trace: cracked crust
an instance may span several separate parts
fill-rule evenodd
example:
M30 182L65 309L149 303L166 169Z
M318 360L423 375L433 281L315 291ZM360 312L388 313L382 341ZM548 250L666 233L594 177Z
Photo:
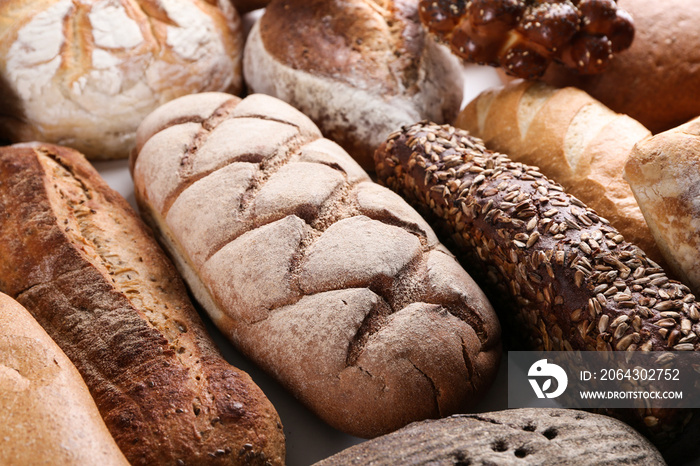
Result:
M276 411L247 374L227 364L207 335L177 273L143 224L121 196L111 190L79 152L51 145L33 144L11 146L0 150L0 239L5 249L0 259L0 288L28 308L79 369L113 437L132 464L173 464L177 462L222 464L227 463L284 464L284 439Z
M500 328L491 307L481 291L441 244L425 221L398 196L374 184L348 154L322 136L308 118L281 101L264 95L224 99L221 94L204 94L173 101L147 117L139 133L140 149L132 161L137 200L144 215L158 232L196 296L222 331L245 353L272 374L321 417L335 427L358 436L371 437L393 430L414 420L451 414L472 405L492 380L500 353Z
M85 2L66 0L33 0L25 2L1 2L0 14L0 99L10 105L0 105L0 126L4 136L14 142L43 141L73 147L92 159L127 158L133 146L136 128L146 115L163 103L183 95L206 91L240 92L242 88L241 66L243 39L240 18L228 0L100 0Z
M252 91L278 97L308 115L319 127L325 136L341 145L367 170L373 170L372 154L385 137L396 128L422 118L450 123L456 116L462 101L463 77L458 60L424 33L418 19L417 2L404 0L353 0L315 1L284 0L271 3L262 17L253 27L246 44L244 71L247 84Z
M314 466L420 464L447 465L482 464L487 465L642 465L655 466L666 464L658 451L643 437L624 423L605 416L573 410L539 408L510 410L472 415L459 415L440 420L416 422L398 431L347 449L318 463Z

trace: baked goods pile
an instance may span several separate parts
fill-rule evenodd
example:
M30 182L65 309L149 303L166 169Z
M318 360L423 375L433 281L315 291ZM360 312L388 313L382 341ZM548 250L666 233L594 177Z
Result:
M0 444L0 463L23 463L51 458L66 464L285 464L284 420L252 378L223 359L196 311L205 312L225 338L327 424L348 434L375 439L319 464L430 462L510 461L573 462L588 454L597 461L657 464L697 458L700 417L695 411L646 408L605 412L616 419L574 411L521 410L469 415L495 382L503 343L510 349L621 351L700 351L700 309L692 292L700 289L697 267L697 120L662 134L577 88L520 80L484 92L461 110L464 72L459 58L499 66L527 78L541 76L552 60L595 75L570 81L597 86L618 75L616 88L648 95L645 80L628 78L641 59L638 50L655 41L644 0L480 1L359 0L299 1L106 0L73 2L49 1L0 5L0 136L18 144L0 147L0 368L0 404L13 415L6 438L32 437L43 449ZM76 149L93 159L131 156L128 163L140 217ZM700 115L700 107L664 104L663 125ZM239 13L264 6L244 45ZM698 81L688 65L674 83ZM632 43L633 24L646 27ZM47 403L66 410L45 413ZM694 56L683 44L679 58ZM28 421L46 415L44 425ZM456 54L436 41L435 32Z

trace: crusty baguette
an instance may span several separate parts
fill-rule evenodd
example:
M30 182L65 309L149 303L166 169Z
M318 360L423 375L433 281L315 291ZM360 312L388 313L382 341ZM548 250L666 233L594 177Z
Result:
M396 131L375 153L378 179L430 213L440 227L450 235L461 258L494 294L509 297L503 316L519 334L527 337L528 347L545 350L698 351L700 309L688 287L667 277L662 268L650 262L639 248L629 242L606 220L533 167L512 161L505 155L485 149L482 141L459 129L423 122ZM656 409L631 410L630 421L665 448L662 452L671 455L697 450L696 442L689 441L700 422L696 416L688 423L690 412ZM684 437L687 443L671 445Z
M143 214L157 230L192 289L219 328L247 355L279 380L320 417L337 428L357 436L370 437L391 431L412 421L454 413L471 406L488 387L495 373L500 353L500 328L491 306L477 286L439 242L424 220L394 193L372 182L358 164L336 144L322 137L317 127L305 116L277 98L256 94L242 100L226 94L212 93L184 97L163 106L148 117L138 131L138 145L133 166L135 193Z
M700 294L700 208L698 204L700 194L700 117L685 124L637 143L625 166L624 178L628 181L661 251L676 274L688 284L696 295Z
M657 449L631 427L610 417L573 410L542 408L527 408L469 415L456 415L445 419L417 422L390 434L356 445L317 463L313 466L357 466L432 465L437 466L482 465L516 466L521 465L615 465L660 466L666 464Z
M0 293L0 410L2 417L0 424L0 464L10 466L53 464L76 466L88 465L129 466L107 429L83 380L73 364L30 314L18 303L6 295Z
M519 80L505 86L484 91L461 112L454 125L464 129L485 142L490 149L508 154L512 160L539 167L542 173L556 181L606 219L622 233L626 240L636 244L654 261L663 262L663 257L658 248L627 182L622 177L624 164L635 143L652 134L640 124L627 116L613 112L581 90L572 87L559 89L537 82Z
M0 148L0 246L0 288L24 305L72 360L83 377L112 435L131 464L179 464L284 463L284 440L277 413L249 376L226 363L209 339L177 273L142 222L120 195L110 189L81 154L69 149L49 145L33 144Z

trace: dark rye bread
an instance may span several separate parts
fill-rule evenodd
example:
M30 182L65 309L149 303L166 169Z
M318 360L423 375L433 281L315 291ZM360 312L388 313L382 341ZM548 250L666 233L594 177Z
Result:
M486 465L609 465L659 466L665 463L659 452L641 435L625 424L610 417L572 410L544 408L527 408L469 415L456 415L445 419L416 422L390 434L356 445L317 463L313 466L362 466L426 465L443 466Z
M697 351L700 314L695 298L685 285L671 279L636 246L627 242L615 228L576 198L566 193L560 185L544 177L536 168L511 161L507 156L485 149L481 140L453 127L421 122L396 132L375 153L378 179L431 214L455 244L465 266L501 295L509 297L507 319L514 320L513 326L527 338L527 347L546 350ZM692 413L652 410L639 411L646 433L661 445L671 441Z
M142 212L171 253L195 295L216 324L237 347L277 379L321 418L338 429L364 438L383 434L416 420L459 412L472 406L492 382L500 355L500 326L484 294L437 239L425 221L397 195L375 183L340 146L324 138L308 118L284 102L258 93L243 100L227 94L209 93L180 98L153 112L141 125L132 164L136 197Z
M131 464L284 464L284 438L276 411L248 375L226 363L208 336L178 275L144 225L122 197L108 187L82 155L70 149L50 145L32 144L0 148L0 288L27 308L75 364L87 384L107 426Z
M442 122L452 122L459 110L463 93L462 69L457 59L427 35L419 22L417 0L276 0L269 4L260 20L253 28L247 41L244 57L244 75L250 90L280 98L309 116L319 127L325 136L339 144L367 170L373 169L373 152L394 128L424 118Z

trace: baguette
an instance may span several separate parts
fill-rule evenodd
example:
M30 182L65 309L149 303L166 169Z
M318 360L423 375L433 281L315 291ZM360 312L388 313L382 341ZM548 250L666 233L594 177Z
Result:
M629 183L664 257L672 269L696 294L700 293L700 212L698 208L698 186L700 186L700 173L698 172L700 144L700 119L696 118L685 124L637 143L625 166L624 177Z
M455 126L468 130L473 135L483 140L488 148L508 154L512 160L539 167L543 174L561 184L568 191L605 218L629 240L646 252L648 257L663 265L663 257L658 248L628 184L622 177L623 167L635 143L651 135L641 124L624 115L616 114L581 90L574 88L557 89L541 83L526 81L516 81L501 88L488 90L478 96L458 116Z
M129 465L108 431L86 386L75 367L41 327L21 305L4 294L0 294L0 411L4 414L0 426L0 465L57 464L71 466L92 465L117 466Z
M417 422L390 434L356 445L317 463L313 466L393 466L397 464L408 465L514 465L633 465L658 466L666 464L658 451L642 436L624 423L606 416L572 410L544 408L528 408L470 415L456 415L445 419Z
M626 241L617 230L578 199L566 193L561 186L542 175L536 168L512 161L505 155L486 150L483 142L454 127L421 122L396 132L377 150L375 157L378 179L428 212L451 237L462 260L493 294L509 297L506 317L518 334L525 334L528 348L548 350L649 351L697 351L700 310L688 287L667 277L663 270L648 259L638 247ZM695 442L682 443L681 437L692 438L692 430L687 424L691 411L643 409L622 414L663 448L662 453L677 455L696 451ZM691 424L697 429L698 420L696 416Z
M355 436L373 437L396 429L412 421L457 412L473 405L493 380L500 354L500 328L492 308L482 292L440 243L424 220L394 193L373 183L356 162L336 144L324 138L308 118L281 100L258 94L242 100L226 94L212 93L183 97L160 108L145 120L137 133L140 145L134 154L133 173L136 197L142 213L171 253L195 295L216 324L238 348L276 378L328 424Z
M0 260L0 288L27 308L75 364L87 384L105 422L120 447L131 464L284 464L284 440L277 413L248 375L226 363L214 346L189 300L181 280L145 226L122 197L108 187L82 155L70 149L43 144L9 146L0 150L0 244L3 250Z

